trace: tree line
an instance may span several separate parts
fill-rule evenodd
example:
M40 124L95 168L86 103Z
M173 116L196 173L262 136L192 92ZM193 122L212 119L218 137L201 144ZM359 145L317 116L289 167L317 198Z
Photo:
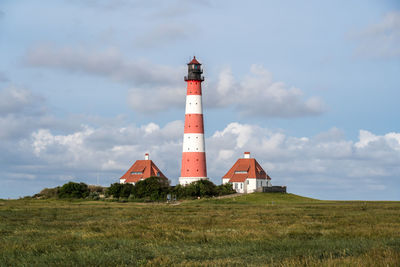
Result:
M176 199L192 199L197 198L221 196L235 193L231 184L217 185L208 180L200 180L185 186L179 185L175 186L171 186L168 179L160 177L152 177L139 181L134 185L127 183L128 184L113 183L108 187L94 186L83 183L68 182L62 186L51 188L46 188L32 197L37 198L48 198L71 199L83 199L98 200L103 199L108 200L131 201L163 201L167 200L167 196Z

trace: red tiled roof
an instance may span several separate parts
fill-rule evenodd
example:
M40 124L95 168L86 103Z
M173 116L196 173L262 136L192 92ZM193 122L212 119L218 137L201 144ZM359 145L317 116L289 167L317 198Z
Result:
M158 171L160 173L159 177L167 178L165 176L152 161L153 160L137 160L129 169L120 179L126 179L124 183L135 183L143 179L145 179L153 176L157 176ZM140 174L132 174L132 172L143 172Z
M265 179L269 179L266 177L269 177L263 169L259 164L254 158L241 158L236 161L236 162L232 167L223 177L223 179L230 179L229 182L243 182L248 178ZM245 171L247 171L247 173L241 173ZM235 172L240 172L238 173Z
M145 168L146 166L142 164L134 164L132 167L132 171L135 172L142 172Z
M194 55L193 59L187 64L200 64L195 57Z
M235 170L236 171L248 171L250 166L248 165L250 164L239 164Z
M230 178L229 182L243 182L248 178L248 174L235 174Z

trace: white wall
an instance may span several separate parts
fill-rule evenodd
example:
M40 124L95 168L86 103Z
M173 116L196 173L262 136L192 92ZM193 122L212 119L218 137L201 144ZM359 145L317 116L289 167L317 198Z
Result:
M245 193L245 183L241 182L233 182L232 184L234 191L235 189L237 193Z
M243 183L237 182L233 182L232 185L233 189L236 190L237 193L252 193L257 191L257 189L260 189L265 186L271 186L270 182L268 183L266 179L259 179L251 178L247 178L245 182ZM222 183L224 184L229 182L229 179L222 179ZM236 187L237 184L237 189Z
M248 178L247 181L248 181L247 188L247 193L252 193L256 191L256 179L254 178Z
M263 186L267 186L267 180L263 179L248 178L245 183L246 187L244 192L242 193L252 193L257 191L257 189L261 189Z
M225 178L227 179L222 179L222 184L225 184L229 182L229 178Z

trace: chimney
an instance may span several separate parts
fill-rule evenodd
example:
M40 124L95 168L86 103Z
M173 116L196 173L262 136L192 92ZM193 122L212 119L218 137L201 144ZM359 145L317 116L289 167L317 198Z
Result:
M244 157L242 158L250 158L250 152L244 152Z
M149 154L147 152L145 155L145 160L149 160Z

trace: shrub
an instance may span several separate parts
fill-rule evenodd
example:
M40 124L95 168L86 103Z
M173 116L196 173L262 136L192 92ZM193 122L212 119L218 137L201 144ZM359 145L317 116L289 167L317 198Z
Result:
M88 187L91 193L92 192L96 192L100 194L105 192L106 188L98 185L88 185Z
M38 198L42 198L46 199L51 198L58 198L58 194L59 194L60 187L56 187L54 188L45 188L39 193L34 195L33 197Z
M133 189L132 193L135 198L149 198L149 200L153 201L157 201L166 199L166 196L170 190L169 180L165 178L161 177L150 177L146 179L138 182L137 182L133 188Z
M208 180L200 180L185 186L179 185L175 186L173 190L173 193L179 198L190 198L205 197L209 197L216 196L224 194L230 194L236 192L224 185L222 186L216 186L215 184Z
M190 184L187 186L188 194L193 197L198 197L213 196L217 195L216 187L215 184L208 180L200 180Z
M132 192L133 188L133 185L128 183L127 184L113 183L115 184L111 184L109 188L106 190L106 194L109 196L113 196L115 198L120 198L120 197L124 198L128 198Z
M178 199L185 198L187 198L188 197L186 189L186 187L179 184L177 185L176 186L172 188L172 193L177 196Z
M126 183L128 184L122 184L122 186L120 192L119 197L126 198L128 198L131 194L134 186L132 184Z
M122 184L118 183L114 183L112 184L111 184L109 188L106 191L106 195L109 196L113 196L115 198L119 198L120 192L122 188Z
M222 184L218 186L217 185L217 189L216 187L219 196L232 194L237 192L233 189L232 184L228 183L224 184Z
M135 196L132 194L130 194L128 198L128 201L135 201Z
M80 183L70 182L68 183L63 185L59 190L58 196L61 198L85 198L88 196L90 192L87 184L83 183Z
M90 192L88 198L92 200L100 200L100 194L97 192Z

